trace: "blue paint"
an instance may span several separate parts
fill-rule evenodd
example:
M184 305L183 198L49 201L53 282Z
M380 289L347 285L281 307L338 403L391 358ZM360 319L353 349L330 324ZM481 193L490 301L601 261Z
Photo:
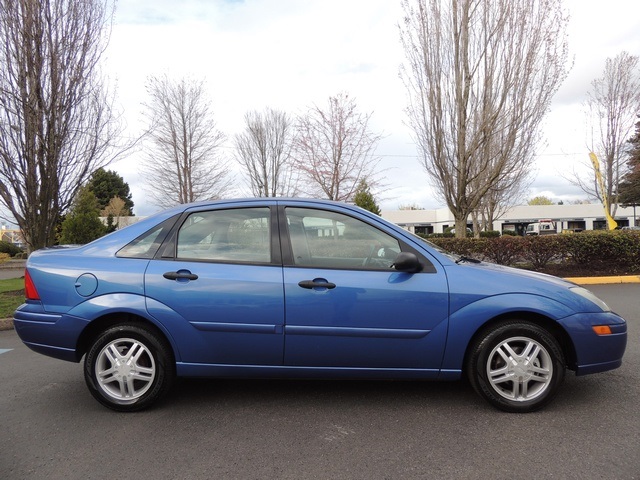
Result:
M0 349L0 354L2 354L10 351L13 349Z

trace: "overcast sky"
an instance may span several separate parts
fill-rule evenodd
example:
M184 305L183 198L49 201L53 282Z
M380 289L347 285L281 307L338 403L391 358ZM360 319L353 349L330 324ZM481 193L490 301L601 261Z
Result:
M131 134L142 129L141 103L145 100L145 80L151 75L168 74L174 78L188 77L205 80L218 125L228 138L223 155L231 160L233 135L242 131L244 112L270 107L296 114L312 104L322 104L332 95L345 91L355 98L361 112L373 112L371 129L385 135L378 148L389 186L378 200L383 209L394 209L403 204L417 204L425 208L443 207L430 187L428 178L418 158L404 114L406 95L397 71L404 58L397 28L402 12L399 0L118 0L115 24L106 56L107 73L116 86L117 95ZM540 145L534 159L536 178L525 198L546 194L555 201L568 201L587 197L562 178L588 159L588 141L583 104L591 81L602 74L605 60L625 50L634 55L640 55L640 30L637 1L628 0L564 0L570 14L569 39L573 68L557 95L544 125L545 142ZM147 215L160 209L146 202L138 165L141 153L107 167L117 171L131 187L137 215ZM242 174L237 173L237 195L248 195Z

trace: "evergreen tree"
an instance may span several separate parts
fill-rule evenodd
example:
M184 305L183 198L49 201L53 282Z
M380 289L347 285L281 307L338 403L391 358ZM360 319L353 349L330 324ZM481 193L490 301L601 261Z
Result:
M629 171L623 178L620 184L619 191L619 204L626 205L640 204L640 121L635 124L636 130L634 136L628 141L631 145L629 152L630 157L628 161Z
M128 216L132 216L134 203L131 195L129 186L117 172L100 168L92 173L92 175L88 183L88 187L93 193L97 199L101 211L107 208L113 198L118 198L122 200Z
M374 197L370 190L370 188L366 181L367 180L362 179L359 184L354 197L354 203L358 206L375 214L379 216L381 212L379 207L375 201Z
M59 243L64 244L83 244L88 243L102 236L106 233L106 228L99 218L100 210L98 200L88 187L82 187L76 196L70 212L66 216L62 224L62 230Z

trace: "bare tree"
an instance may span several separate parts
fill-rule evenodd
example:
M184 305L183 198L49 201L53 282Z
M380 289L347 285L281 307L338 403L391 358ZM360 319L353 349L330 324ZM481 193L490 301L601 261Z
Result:
M62 214L71 204L79 188L97 168L109 164L115 142L120 136L121 130L99 68L99 61L107 42L113 11L109 0L0 0L0 203L18 224L30 251L55 243L56 227Z
M225 162L221 161L218 152L226 136L216 128L210 101L206 97L203 82L184 79L174 81L166 75L160 77L150 77L146 87L150 100L145 106L150 126L147 135L150 140L150 149L142 165L142 171L149 181L148 191L156 204L163 207L203 200L220 198L226 194L230 185L229 170Z
M512 206L516 205L523 199L528 187L531 183L531 178L528 170L522 169L520 173L522 177L511 178L507 177L487 191L480 204L479 211L475 211L471 214L474 221L474 233L481 231L493 230L493 225L495 221L506 213Z
M407 204L402 204L398 205L398 210L425 210L425 208L416 203L409 203Z
M409 94L408 116L425 168L438 192L454 215L457 235L464 236L468 216L477 209L488 192L500 185L510 185L520 176L517 172L531 168L532 152L539 137L540 125L552 98L567 73L566 17L561 7L561 0L449 0L403 0L405 16L400 33L407 61L400 72Z
M502 156L503 141L500 132L493 137L491 142L487 142L487 147L492 149L484 154L495 161L490 163L489 171L495 168L503 168L502 173L486 192L480 201L479 208L471 213L474 225L474 232L478 237L480 231L492 230L494 221L502 215L511 207L523 199L525 193L532 181L531 168L524 167L522 162L505 162ZM478 175L474 181L481 184L471 186L475 191L482 187L482 182L486 181L483 175ZM529 153L524 149L519 154L524 155ZM533 142L529 142L527 149L533 147ZM497 165L495 163L504 162L503 166Z
M126 206L124 200L117 196L112 198L104 209L100 210L100 215L105 217L110 216L116 217L125 216L129 216L129 210Z
M609 215L614 216L617 205L619 185L626 172L626 142L631 134L636 118L640 110L640 80L639 57L623 52L614 58L606 60L603 76L592 81L586 104L593 137L591 150L597 153L606 197ZM572 182L580 187L586 194L603 202L603 193L599 187L596 175L589 161L589 174L582 174L575 173Z
M376 186L376 169L380 161L374 154L382 135L370 132L369 123L372 113L366 114L358 112L355 100L343 93L329 98L327 109L315 105L299 118L295 145L296 165L309 184L307 194L339 201L351 201L361 180L365 180L371 188Z
M244 168L249 179L252 195L259 197L294 196L298 193L298 180L291 153L294 135L294 123L285 112L268 108L262 113L256 111L245 113L245 131L235 136L236 158L239 164Z

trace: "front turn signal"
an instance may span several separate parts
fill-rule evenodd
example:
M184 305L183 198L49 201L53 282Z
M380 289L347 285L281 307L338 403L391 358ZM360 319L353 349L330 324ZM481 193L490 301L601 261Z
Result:
M595 325L597 326L592 326L593 331L598 335L611 335L612 333L610 326L606 325Z

